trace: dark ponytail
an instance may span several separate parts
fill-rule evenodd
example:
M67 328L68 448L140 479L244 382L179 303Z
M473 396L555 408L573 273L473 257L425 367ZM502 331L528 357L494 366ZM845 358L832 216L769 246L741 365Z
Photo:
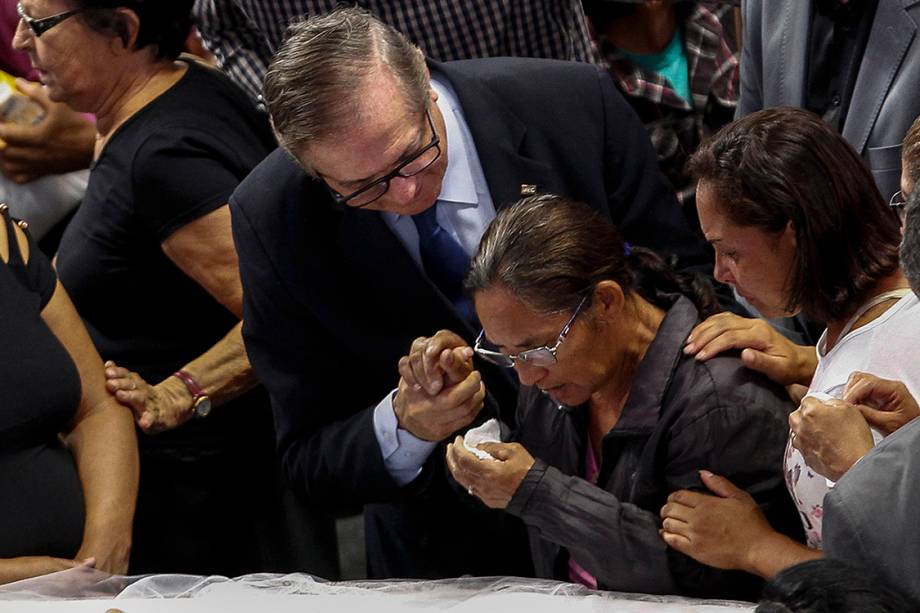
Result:
M633 247L631 256L627 258L629 267L634 271L635 291L641 296L657 306L661 306L660 293L678 293L684 295L694 303L702 319L722 310L710 279L703 274L678 273L673 266L655 252L647 248Z

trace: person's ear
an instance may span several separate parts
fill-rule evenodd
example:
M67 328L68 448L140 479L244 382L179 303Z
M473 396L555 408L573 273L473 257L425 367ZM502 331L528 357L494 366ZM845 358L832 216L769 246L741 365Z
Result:
M597 310L597 312L605 321L619 316L625 306L626 300L625 292L620 284L612 280L605 280L598 283L593 290L592 302Z
M117 36L112 39L113 51L117 54L122 54L134 51L138 36L140 27L140 21L136 12L129 8L121 7L114 10L113 24L113 28Z
M797 245L796 234L795 227L791 219L787 224L783 231L783 238L791 241L791 245L794 249Z

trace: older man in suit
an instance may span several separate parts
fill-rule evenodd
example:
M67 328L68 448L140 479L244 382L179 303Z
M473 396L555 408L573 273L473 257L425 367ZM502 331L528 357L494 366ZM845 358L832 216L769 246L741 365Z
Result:
M898 190L901 143L911 123L920 113L920 98L916 94L916 85L920 80L920 41L917 36L920 7L919 0L744 0L743 6L743 52L741 66L741 90L737 113L740 117L764 108L779 106L796 106L814 111L836 126L867 162L883 195L888 198Z
M338 507L364 505L370 575L377 577L526 573L529 555L524 544L503 546L499 540L514 531L491 532L492 520L470 521L470 512L481 511L455 495L444 478L442 440L474 421L484 402L479 374L448 383L433 401L404 386L395 392L397 363L416 337L444 328L460 331L471 344L479 329L460 285L468 260L496 209L538 190L560 193L588 202L620 224L630 241L675 253L686 264L704 264L700 240L688 230L672 191L661 175L643 127L604 72L588 64L505 58L427 64L402 35L359 9L344 9L297 24L268 71L264 96L283 149L272 154L242 183L230 201L244 289L244 334L250 359L272 398L283 464L289 477L314 500ZM512 414L517 384L506 373L487 367L480 369L492 396L485 404ZM505 566L504 555L515 552L526 566Z

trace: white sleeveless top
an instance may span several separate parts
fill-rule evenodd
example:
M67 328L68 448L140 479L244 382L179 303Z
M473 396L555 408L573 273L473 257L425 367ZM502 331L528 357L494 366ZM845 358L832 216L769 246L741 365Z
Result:
M819 398L842 397L849 375L855 371L867 372L882 378L902 381L915 398L920 398L920 302L915 294L908 292L878 318L855 330L847 330L852 324L846 326L843 334L831 351L826 351L826 330L819 340L817 347L818 365L808 393ZM787 445L784 460L784 471L786 483L802 519L809 547L820 549L822 545L821 538L824 496L835 484L807 466L800 452L793 448L790 441ZM872 431L877 443L883 437L878 432ZM855 321L863 313L858 313L851 321ZM861 312L874 305L870 302Z

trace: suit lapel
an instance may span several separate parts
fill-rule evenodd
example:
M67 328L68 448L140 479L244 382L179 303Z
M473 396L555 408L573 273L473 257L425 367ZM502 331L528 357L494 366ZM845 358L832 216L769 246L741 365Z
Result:
M528 157L525 153L527 126L493 91L455 67L431 62L431 68L446 78L452 85L461 105L466 122L470 130L494 206L497 210L520 199L531 185L539 193L555 192L564 193L565 184L551 166Z
M880 0L854 88L843 131L843 135L861 154L865 154L865 147L880 110L909 47L916 35L917 26L907 13L904 7L917 2L900 2Z

